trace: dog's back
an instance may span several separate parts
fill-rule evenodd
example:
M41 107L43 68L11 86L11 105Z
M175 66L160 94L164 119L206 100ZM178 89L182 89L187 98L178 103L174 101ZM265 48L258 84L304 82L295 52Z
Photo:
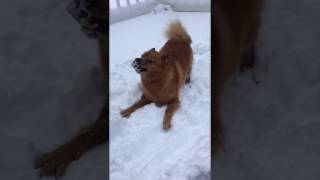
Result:
M214 17L213 24L214 22L214 35L213 39L214 43L214 58L213 56L214 64L214 137L214 154L219 147L221 137L220 136L221 126L220 124L219 103L225 82L229 79L232 74L239 69L241 65L248 65L253 63L254 44L256 40L260 23L260 13L262 6L262 0L214 0L214 9L213 13Z
M178 63L177 67L180 72L181 76L184 76L184 81L189 75L191 70L192 62L192 50L190 45L192 41L189 35L179 20L176 20L171 22L166 32L166 37L167 35L168 40L165 44L161 49L160 51L160 55L164 58L168 58L169 61L175 61L175 63Z

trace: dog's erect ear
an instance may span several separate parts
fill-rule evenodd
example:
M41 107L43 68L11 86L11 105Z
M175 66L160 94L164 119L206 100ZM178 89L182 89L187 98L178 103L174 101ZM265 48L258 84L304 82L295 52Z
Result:
M154 52L155 50L155 48L152 48L152 49L149 50L152 51Z

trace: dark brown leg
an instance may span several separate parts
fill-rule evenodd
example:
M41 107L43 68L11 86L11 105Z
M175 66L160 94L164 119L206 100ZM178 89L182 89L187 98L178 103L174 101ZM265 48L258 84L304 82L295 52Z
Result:
M102 76L104 88L104 93L106 90L106 76L107 78L106 69L107 54L106 50L107 46L106 48L107 41L105 36L104 38L98 40L99 57L99 60L102 72Z
M126 109L122 111L121 112L122 117L129 117L131 114L132 113L138 109L152 102L148 100L147 100L144 95L138 100L138 101Z
M213 126L213 156L216 156L217 152L222 148L221 136L222 130L221 124L220 109L219 102L219 98L217 94L215 94L214 99L214 110L213 115L214 113Z
M76 160L84 153L96 146L107 142L109 137L108 135L109 123L107 119L106 110L106 62L106 38L101 38L98 42L100 60L100 64L103 72L103 80L104 96L105 102L95 123L89 127L83 129L73 138L69 141L61 145L51 152L45 154L36 159L35 164L35 168L40 168L40 176L50 176L61 177L64 173L66 169L70 162Z
M40 176L50 176L61 177L64 173L69 163L73 161L78 159L81 155L97 145L105 143L107 140L107 131L108 125L106 122L106 107L104 107L100 113L97 119L93 125L87 128L82 129L75 137L63 144L58 147L53 151L45 154L36 159L35 164L35 168L40 168Z
M190 70L187 75L187 77L185 81L185 84L191 83L190 82L191 70Z
M171 127L171 122L173 114L176 112L179 107L179 99L177 98L175 99L167 105L163 122L163 129L165 130L169 130Z
M186 79L185 84L191 83L190 82L190 75L188 75L188 77Z
M241 62L240 68L240 72L244 72L246 70L244 69L249 69L254 68L255 64L255 57L256 59L255 48L253 44L252 47L246 51ZM253 77L251 77L253 81L257 84L259 84L259 80L258 82L252 73L251 76Z
M253 44L249 49L245 52L241 61L240 70L240 72L244 72L245 70L246 69L253 68L255 64L255 48Z

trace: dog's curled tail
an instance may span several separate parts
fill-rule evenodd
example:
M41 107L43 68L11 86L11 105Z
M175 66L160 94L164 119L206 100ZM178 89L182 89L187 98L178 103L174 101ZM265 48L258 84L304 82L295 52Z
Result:
M168 28L166 32L166 35L168 39L173 39L175 40L184 42L188 44L191 44L192 41L189 35L184 28L179 20L175 20L170 23Z

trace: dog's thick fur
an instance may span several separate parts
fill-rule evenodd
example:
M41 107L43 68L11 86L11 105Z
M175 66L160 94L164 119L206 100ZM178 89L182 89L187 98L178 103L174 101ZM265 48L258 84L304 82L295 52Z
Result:
M192 64L192 58L193 58L191 46L191 38L179 21L172 21L166 32L168 40L158 53L154 48L142 54L141 58L137 58L139 68L144 69L141 73L141 77L143 93L142 97L138 101L128 108L122 111L121 114L124 117L129 117L131 113L145 105L153 102L159 105L167 105L163 121L163 129L166 130L170 129L172 116L179 106L179 89L186 83L190 82L190 76Z
M254 67L254 58L255 54L254 50L260 24L260 14L262 6L262 0L215 0L213 7L214 8L213 13L214 32L213 37L214 54L213 58L214 62L214 136L213 152L214 154L223 147L221 136L222 133L220 111L220 103L224 85L231 75L238 70L243 71L245 67Z

